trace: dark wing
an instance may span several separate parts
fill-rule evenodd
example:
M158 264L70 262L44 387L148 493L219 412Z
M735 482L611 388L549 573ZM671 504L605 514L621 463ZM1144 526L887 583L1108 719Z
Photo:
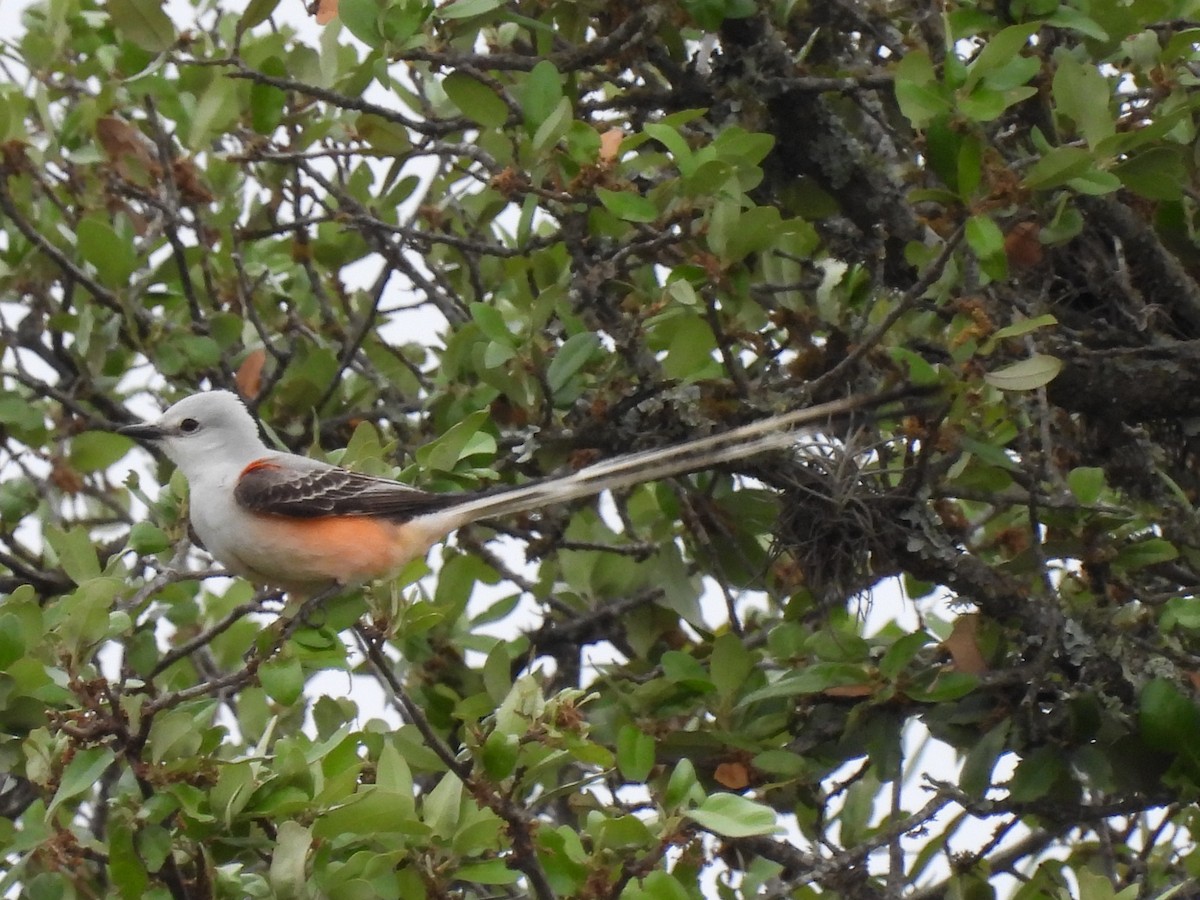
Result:
M267 459L250 464L242 473L235 489L235 498L239 505L254 512L298 518L313 518L332 515L379 516L401 522L463 502L463 496L452 494L434 494L393 481L333 467L299 471Z

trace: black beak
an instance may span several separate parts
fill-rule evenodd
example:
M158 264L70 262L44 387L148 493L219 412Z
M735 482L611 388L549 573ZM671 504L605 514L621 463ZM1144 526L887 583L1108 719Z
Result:
M165 431L158 426L151 424L135 424L116 429L116 433L121 434L141 442L148 442L152 443L161 440L165 435Z

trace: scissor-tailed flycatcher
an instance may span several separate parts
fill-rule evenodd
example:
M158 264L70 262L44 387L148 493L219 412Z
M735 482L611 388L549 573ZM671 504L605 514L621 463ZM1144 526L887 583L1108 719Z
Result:
M306 593L335 585L353 585L390 576L455 530L471 522L514 514L684 473L790 445L831 416L875 406L895 397L856 397L777 415L719 434L664 448L618 456L566 475L483 493L430 493L399 482L361 474L301 456L269 449L260 438L257 424L239 398L227 390L194 394L169 407L156 422L120 428L123 434L158 445L182 471L189 484L191 526L205 549L230 571L258 583Z

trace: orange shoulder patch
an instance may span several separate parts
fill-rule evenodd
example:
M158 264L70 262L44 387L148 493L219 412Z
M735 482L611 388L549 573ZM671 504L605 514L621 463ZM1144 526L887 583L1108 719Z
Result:
M264 469L281 469L279 465L265 458L260 458L249 463L242 471L239 476L240 478L254 471Z

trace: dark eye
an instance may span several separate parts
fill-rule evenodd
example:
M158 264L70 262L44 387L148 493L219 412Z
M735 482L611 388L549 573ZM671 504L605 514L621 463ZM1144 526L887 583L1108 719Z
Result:
M192 434L199 430L200 424L195 418L186 418L181 421L179 426L180 430L183 434Z

